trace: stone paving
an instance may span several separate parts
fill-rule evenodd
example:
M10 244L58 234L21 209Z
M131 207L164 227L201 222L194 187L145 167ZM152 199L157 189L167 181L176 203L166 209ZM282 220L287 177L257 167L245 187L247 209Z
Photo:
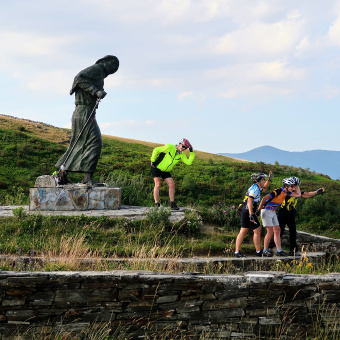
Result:
M25 213L30 214L40 214L46 216L83 216L81 215L92 217L103 217L101 216L116 218L141 219L145 217L145 212L151 207L129 206L124 205L118 210L101 210L65 211L35 211L29 210L29 205L25 206L0 206L0 217L9 217L14 216L12 210L22 207ZM171 215L170 220L172 222L178 221L184 218L184 209L180 209L179 211L171 211Z
M248 256L245 258L239 258L224 256L198 257L176 258L138 258L134 257L128 258L72 258L73 261L76 260L80 261L81 265L87 265L93 263L98 263L98 261L108 263L112 263L145 262L155 262L161 264L165 264L169 262L173 265L194 265L199 270L204 270L208 264L209 265L225 267L227 265L232 265L236 268L239 268L245 270L250 270L258 264L263 267L268 266L274 262L280 262L285 263L290 262L293 260L299 260L304 257L307 257L309 262L315 263L324 258L326 252L304 252L301 257L296 257L292 256L282 257L274 256L270 258L266 258L253 256ZM49 262L57 262L65 259L63 259L56 257L51 258L43 257L38 257L20 256L20 260L23 264L27 264L32 261L37 263L42 264L46 261ZM18 260L18 256L8 255L0 255L0 259L14 262Z

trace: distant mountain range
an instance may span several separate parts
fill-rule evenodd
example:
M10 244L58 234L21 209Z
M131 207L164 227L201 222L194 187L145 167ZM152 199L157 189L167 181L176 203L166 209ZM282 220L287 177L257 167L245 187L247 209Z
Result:
M291 152L282 150L269 146L264 146L242 153L219 153L221 155L256 162L261 162L273 164L277 161L281 165L286 165L304 168L304 169L308 168L313 171L327 175L333 179L340 179L340 151L315 150L299 152Z

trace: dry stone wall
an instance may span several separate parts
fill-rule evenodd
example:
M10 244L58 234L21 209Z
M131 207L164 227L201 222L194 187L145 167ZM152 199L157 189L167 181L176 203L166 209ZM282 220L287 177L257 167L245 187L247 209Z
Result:
M138 338L147 332L159 333L159 340L167 332L191 335L194 339L205 333L205 339L223 339L268 338L269 334L275 338L280 333L282 339L299 339L312 330L314 322L319 322L321 327L331 319L339 316L340 300L340 274L334 274L321 276L305 275L293 275L280 272L253 272L242 275L196 275L192 273L182 274L163 274L141 271L85 272L12 272L0 271L0 297L1 301L0 320L0 334L3 339L11 338L17 332L28 334L41 331L56 332L63 329L77 333L94 325L108 325L118 338L118 331L124 332L126 337ZM334 326L332 332L340 332L339 326Z

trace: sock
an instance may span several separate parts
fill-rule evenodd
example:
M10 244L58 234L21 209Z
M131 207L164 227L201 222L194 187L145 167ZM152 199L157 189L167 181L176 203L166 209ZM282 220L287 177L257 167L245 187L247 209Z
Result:
M256 253L260 253L262 251L260 250L261 251L256 251Z
M264 251L268 251L268 249L264 249Z
M282 252L282 249L277 249L277 252Z

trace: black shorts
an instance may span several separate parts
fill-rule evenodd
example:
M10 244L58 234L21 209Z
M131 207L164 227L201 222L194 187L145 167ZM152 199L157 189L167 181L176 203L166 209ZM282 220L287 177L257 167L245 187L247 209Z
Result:
M241 228L248 228L254 230L260 227L260 223L256 215L254 215L254 219L256 223L256 224L250 221L249 216L249 211L242 211L241 214Z
M171 178L171 176L170 172L166 172L159 170L159 169L152 166L151 167L151 171L153 178L157 177L161 177L162 179Z

